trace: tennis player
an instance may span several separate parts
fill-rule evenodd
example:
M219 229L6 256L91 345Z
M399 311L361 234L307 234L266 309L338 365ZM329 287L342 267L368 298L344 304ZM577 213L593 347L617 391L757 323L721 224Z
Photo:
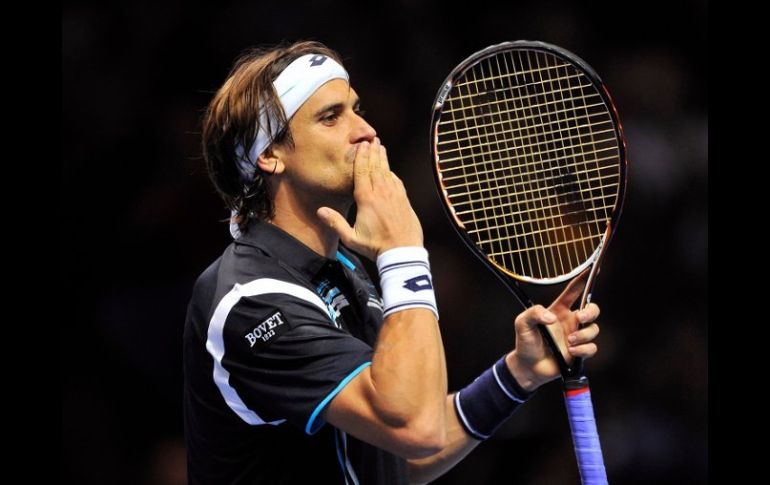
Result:
M249 51L241 57L211 101L203 120L203 153L212 182L232 214L230 229L234 242L198 277L188 308L184 337L184 402L189 481L196 484L309 483L382 484L425 483L445 473L506 421L541 385L559 376L559 368L541 339L537 325L548 325L559 341L565 359L594 356L599 308L593 303L581 311L570 311L584 281L576 280L548 307L532 307L515 317L515 347L464 389L448 395L446 367L430 265L420 224L400 179L390 170L386 148L360 112L360 101L337 54L318 42L300 42L289 46ZM360 262L359 255L377 263L381 295ZM354 201L358 211L352 228L344 218ZM591 324L578 331L578 323Z

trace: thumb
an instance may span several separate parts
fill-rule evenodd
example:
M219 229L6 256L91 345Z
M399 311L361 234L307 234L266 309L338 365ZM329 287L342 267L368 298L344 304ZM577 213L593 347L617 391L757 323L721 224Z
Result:
M522 331L536 329L539 324L547 325L553 323L557 320L556 316L550 311L545 308L541 305L534 305L518 315L515 322L516 327Z
M353 228L349 225L347 221L340 213L333 209L326 207L322 207L317 210L317 214L321 220L335 231L345 245L350 246L354 239L355 235Z

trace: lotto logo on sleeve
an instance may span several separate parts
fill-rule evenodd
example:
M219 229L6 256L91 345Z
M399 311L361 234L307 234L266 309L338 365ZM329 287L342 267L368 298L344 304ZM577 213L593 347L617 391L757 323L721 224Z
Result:
M429 275L421 275L404 281L403 287L415 292L423 290L428 290L433 289L431 281Z
M262 321L245 334L244 338L252 350L263 348L268 345L279 336L289 330L289 326L284 316L280 311L276 311Z

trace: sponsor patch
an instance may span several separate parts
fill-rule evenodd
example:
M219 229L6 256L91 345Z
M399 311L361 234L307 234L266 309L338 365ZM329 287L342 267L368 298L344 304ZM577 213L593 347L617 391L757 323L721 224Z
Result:
M253 327L243 336L244 342L248 345L251 350L255 352L268 346L281 335L291 329L290 325L284 316L281 311L277 310L260 319L260 323Z

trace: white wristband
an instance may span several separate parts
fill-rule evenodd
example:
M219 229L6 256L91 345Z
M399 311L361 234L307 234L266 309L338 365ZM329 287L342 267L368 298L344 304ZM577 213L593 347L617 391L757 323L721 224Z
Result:
M429 263L427 250L422 247L398 247L386 251L378 256L376 261L383 295L385 317L396 312L412 308L427 308L434 312L438 320L438 314Z

